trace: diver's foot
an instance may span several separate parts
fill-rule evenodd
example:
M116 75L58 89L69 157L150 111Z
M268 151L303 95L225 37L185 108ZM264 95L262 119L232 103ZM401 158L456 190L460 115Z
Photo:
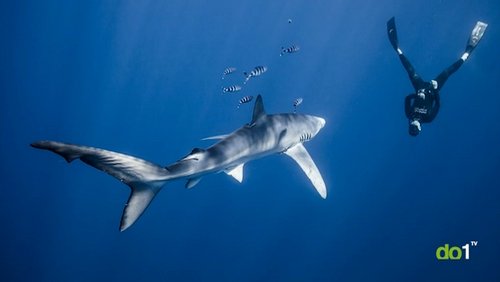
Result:
M466 46L465 52L461 58L465 60L476 47L482 38L485 32L488 25L485 23L478 21L472 31ZM465 55L465 59L464 58Z
M395 18L393 16L387 23L387 31L390 42L393 48L393 49L397 51L399 48L399 46L395 22Z
M388 31L390 42L393 48L393 49L397 51L399 49L398 44L397 34L395 29L389 29Z

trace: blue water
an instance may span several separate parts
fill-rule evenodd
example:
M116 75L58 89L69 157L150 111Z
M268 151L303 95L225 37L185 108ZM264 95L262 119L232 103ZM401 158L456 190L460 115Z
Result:
M498 258L500 251L500 92L500 3L492 0L426 1L176 1L5 1L0 4L0 133L0 223L0 281L500 281ZM228 133L250 121L253 102L236 109L238 98L261 93L268 113L291 112L294 98L305 98L298 111L324 117L328 123L315 139L305 144L327 183L328 199L321 199L298 166L288 158L277 155L246 164L243 184L223 174L205 177L194 189L186 190L183 182L168 183L133 227L122 233L118 232L119 220L130 189L109 176L77 161L69 165L57 155L28 147L32 141L47 139L107 148L166 165L189 153L192 148L210 146L204 137ZM442 108L434 123L426 124L418 138L409 137L403 109L403 98L413 89L386 36L385 23L392 15L396 17L401 47L424 79L431 79L460 56L477 19L489 23L485 36L468 61L448 81L441 93ZM446 244L461 246L475 239L479 245L470 249L470 260L438 261L435 256L436 247ZM222 95L221 87L244 80L242 72L263 64L270 68L262 77L252 78L240 93ZM298 53L279 57L280 48L294 43L302 47ZM223 69L235 65L239 72L220 80Z

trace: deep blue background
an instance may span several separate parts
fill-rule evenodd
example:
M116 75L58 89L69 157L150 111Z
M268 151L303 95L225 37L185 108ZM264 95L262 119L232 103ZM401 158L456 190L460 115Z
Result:
M428 281L500 281L498 258L500 251L500 33L500 5L497 0L355 1L3 1L0 5L0 190L0 281ZM137 223L123 234L118 231L119 221L129 190L116 180L79 162L68 165L58 156L30 148L28 144L42 138L100 147L130 154L164 165L179 159L194 147L207 147L210 143L199 139L232 131L250 120L251 104L235 109L240 96L262 94L267 112L291 112L293 98L305 98L298 111L324 117L328 124L314 140L305 144L323 174L330 195L323 201L294 162L278 155L247 164L242 185L222 174L206 177L194 189L186 190L180 181L168 184ZM408 135L402 100L413 89L386 37L385 22L396 15L401 46L424 79L431 79L460 56L477 19L489 23L487 33L474 53L442 90L442 109L434 122L424 126L422 134L415 139ZM471 240L479 241L467 261L437 262L435 248L446 243L460 246ZM222 96L220 87L243 81L242 71L264 64L270 68L263 76L251 80L241 93ZM301 46L300 53L279 57L280 47L294 43ZM221 73L227 66L237 66L240 71L221 82Z

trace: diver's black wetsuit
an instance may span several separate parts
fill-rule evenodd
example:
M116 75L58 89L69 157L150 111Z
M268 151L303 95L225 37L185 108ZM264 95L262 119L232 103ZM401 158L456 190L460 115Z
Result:
M405 100L405 114L409 121L409 133L413 136L417 136L421 130L421 123L430 123L436 116L440 107L440 99L439 92L449 77L459 69L481 39L488 25L484 22L478 21L471 33L464 52L461 57L450 66L439 74L436 78L428 82L426 82L417 74L409 61L405 56L399 46L395 20L393 16L387 23L387 31L390 42L393 48L397 53L404 67L407 72L416 93L407 96Z
M449 77L459 69L480 40L488 24L478 22L473 30L466 47L465 51L461 57L450 66L440 73L437 77L430 81L426 82L417 74L414 68L399 47L398 38L394 16L387 23L387 29L389 40L393 48L397 53L404 67L407 72L414 89L415 93L407 96L405 100L405 112L406 116L409 120L410 135L416 136L421 129L421 123L430 123L436 116L440 107L440 91Z
M403 54L399 54L399 57L403 65L407 72L415 91L416 92L405 97L405 112L406 116L410 121L417 120L421 123L427 123L432 121L436 116L439 110L440 104L440 99L439 92L450 75L457 71L464 62L462 59L457 60L456 62L439 74L434 80L437 84L435 89L431 82L425 82L415 71L408 59ZM417 93L424 93L425 98L421 98Z

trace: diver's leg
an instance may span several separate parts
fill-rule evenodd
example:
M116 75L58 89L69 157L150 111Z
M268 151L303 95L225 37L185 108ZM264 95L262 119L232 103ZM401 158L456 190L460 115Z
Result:
M437 82L437 89L440 90L449 77L451 75L457 71L462 65L466 59L460 58L450 66L439 74L434 80Z
M424 82L421 77L417 74L414 68L406 57L402 52L398 52L400 60L408 74L409 77L414 88L416 90L423 88L425 83ZM400 51L399 47L398 50Z
M475 48L483 36L488 25L485 23L478 21L473 29L469 38L464 52L460 59L455 62L436 77L435 80L437 83L437 90L441 89L448 78L452 74L458 70L461 66L468 58L470 54Z
M397 53L405 69L406 70L414 88L416 90L420 89L424 87L424 81L420 77L415 71L415 70L409 61L404 55L402 51L399 47L396 25L394 16L387 23L387 32L389 40L393 48Z

